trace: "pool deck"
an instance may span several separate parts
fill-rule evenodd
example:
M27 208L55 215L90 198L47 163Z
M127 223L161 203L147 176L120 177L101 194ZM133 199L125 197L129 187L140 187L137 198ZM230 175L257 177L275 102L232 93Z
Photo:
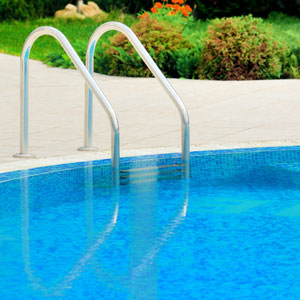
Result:
M110 158L110 141L111 131L109 121L101 105L95 101L94 108L94 145L100 148L100 152L80 152L76 149L83 145L84 93L84 81L78 71L50 68L38 61L30 60L29 83L29 144L30 152L36 155L36 159L18 159L11 156L19 151L19 92L20 58L0 53L0 173L15 170L47 165L106 158ZM198 150L255 147L300 145L300 87L299 80L235 81L214 81L170 79L172 85L184 102L190 115L191 139L191 150ZM180 119L177 110L156 79L112 77L96 74L95 79L115 109L120 123L121 157L127 156L173 152L180 152Z

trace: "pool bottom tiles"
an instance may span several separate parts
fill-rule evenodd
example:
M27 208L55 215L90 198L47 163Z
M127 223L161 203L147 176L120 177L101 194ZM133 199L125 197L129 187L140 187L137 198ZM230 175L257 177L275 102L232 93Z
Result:
M110 170L108 161L73 164L6 174L0 176L0 299L13 300L20 299L82 299L133 300L208 299L262 299L297 299L300 292L300 166L300 147L287 147L283 148L271 148L197 152L192 154L191 179L184 179L175 172L160 172L158 167L165 164L174 165L180 163L179 155L165 155L126 159L122 159L122 168L151 167L151 172L146 171L142 176L132 176L117 189L112 188L109 180Z

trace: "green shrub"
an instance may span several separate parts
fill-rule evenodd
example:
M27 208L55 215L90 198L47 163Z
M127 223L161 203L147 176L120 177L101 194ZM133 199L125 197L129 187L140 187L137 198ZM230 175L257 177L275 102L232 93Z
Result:
M246 15L251 13L255 16L260 17L266 17L273 11L281 12L287 14L291 15L300 16L300 0L234 0L190 0L188 3L192 5L197 4L196 13L196 17L203 19L210 19L218 17L226 17Z
M2 21L8 19L19 19L23 20L28 18L30 16L30 12L33 12L32 18L36 17L33 4L25 0L11 0L13 1L5 0L0 0L0 21Z
M9 20L9 19L22 20L39 18L43 17L54 16L55 11L62 9L69 3L76 5L76 0L0 0L0 21ZM153 0L94 0L103 10L108 11L119 9L125 12L136 13L143 9L150 9Z
M199 18L204 19L211 19L217 17L224 17L246 15L250 13L256 16L267 17L271 11L282 12L291 15L300 16L300 0L214 0L187 0L187 4L193 7L196 5L195 15ZM62 8L69 3L76 4L76 0L0 0L0 21L8 19L29 19L42 17L53 16L55 11ZM108 11L119 9L127 13L137 13L143 10L149 10L155 1L149 0L94 0L103 10Z
M250 15L249 16L218 19L214 20L209 27L207 37L204 43L204 47L198 73L200 78L227 80L262 79L280 78L283 74L284 62L283 58L286 53L287 49L280 45L273 39L271 27L263 23L262 19L254 18Z
M33 19L48 16L53 16L56 10L64 8L65 5L72 1L66 0L0 0L0 21L12 19L18 20ZM74 3L77 1L73 1Z
M300 19L293 17L280 13L273 12L269 16L265 21L266 23L271 24L275 34L278 41L287 45L288 50L285 55L284 60L284 67L283 74L282 78L299 78L300 49Z
M291 79L300 78L300 70L299 66L300 58L300 49L298 48L299 49L294 49L287 51L285 55L282 59L282 73L280 78L285 79Z
M183 36L181 27L175 27L168 22L150 18L151 17L144 17L137 23L132 26L132 29L146 49L166 76L175 78L180 76L191 77L193 72L193 57L195 57L195 53L193 53L193 47L190 43L187 38ZM109 64L99 68L102 73L106 71L110 75L140 77L150 77L151 73L147 66L145 65L128 40L123 34L119 33L112 38L110 44L105 45L105 52L106 60ZM189 67L183 72L185 63ZM181 58L186 55L186 59Z
M100 7L106 11L110 11L116 9L121 9L123 10L127 13L136 13L143 9L148 10L150 9L153 4L153 0L94 0Z

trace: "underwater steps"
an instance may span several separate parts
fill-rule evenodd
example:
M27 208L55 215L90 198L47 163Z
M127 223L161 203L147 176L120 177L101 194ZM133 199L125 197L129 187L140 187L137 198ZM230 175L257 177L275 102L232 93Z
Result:
M185 164L172 164L170 165L165 165L145 167L140 168L126 169L120 171L120 184L125 185L135 183L143 183L167 179L169 180L172 179L177 180L175 179L180 179L184 177L184 172Z

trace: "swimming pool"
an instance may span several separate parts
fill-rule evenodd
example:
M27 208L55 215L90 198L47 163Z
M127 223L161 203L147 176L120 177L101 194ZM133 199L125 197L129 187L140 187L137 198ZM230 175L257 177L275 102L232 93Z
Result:
M61 165L0 174L0 299L12 300L21 299L133 299L138 300L169 299L239 299L298 299L300 292L300 147L268 148L194 152L191 155L191 179L182 179L176 165L181 159L177 154L122 158L121 168L131 170L129 178L124 179L119 189L111 187L109 160ZM173 165L172 173L158 167L165 164ZM151 171L145 172L135 169L148 166Z

